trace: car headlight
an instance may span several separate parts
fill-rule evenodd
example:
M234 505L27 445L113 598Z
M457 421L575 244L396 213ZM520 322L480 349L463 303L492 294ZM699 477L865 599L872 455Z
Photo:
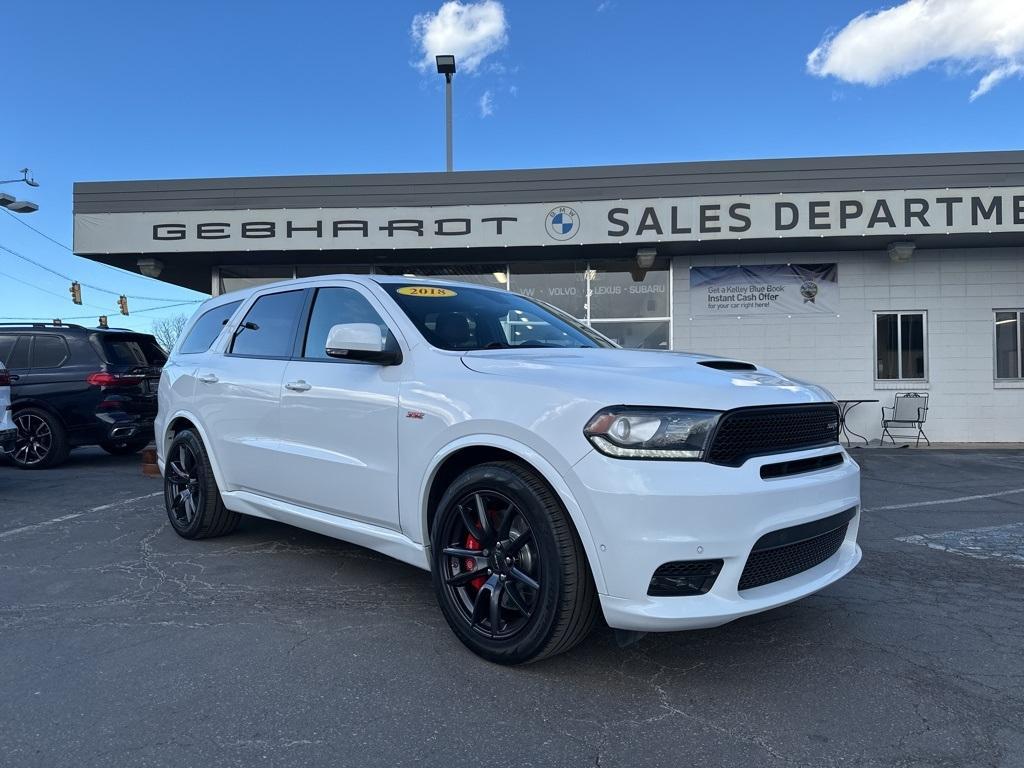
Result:
M702 460L711 433L721 414L717 411L686 409L617 406L604 409L593 415L583 432L597 450L606 455L621 458L691 460Z

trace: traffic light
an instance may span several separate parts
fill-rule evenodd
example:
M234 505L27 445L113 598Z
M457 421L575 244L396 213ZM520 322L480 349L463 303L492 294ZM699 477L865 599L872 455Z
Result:
M99 316L98 321L99 328L104 329L108 329L108 319L106 315L102 315L104 316Z
M120 309L120 313L125 316L129 315L128 302L126 295L121 295L118 300L118 305Z
M69 290L71 294L73 303L80 306L83 302L82 297L81 287L78 281L73 281Z

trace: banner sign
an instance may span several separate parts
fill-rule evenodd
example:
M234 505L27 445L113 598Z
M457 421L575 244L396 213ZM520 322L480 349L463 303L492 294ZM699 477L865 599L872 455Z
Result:
M692 267L690 271L690 315L728 315L826 313L837 314L839 310L838 266L834 264L791 264L709 267Z
M290 209L74 214L74 250L77 254L273 250L337 250L528 246L567 244L645 243L776 238L1011 232L1024 232L1024 187L828 193L770 194L699 197L425 207Z

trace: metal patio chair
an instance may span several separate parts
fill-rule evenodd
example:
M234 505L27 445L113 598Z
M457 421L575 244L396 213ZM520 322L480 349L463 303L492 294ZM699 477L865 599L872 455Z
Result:
M895 394L893 407L882 407L882 419L881 424L883 429L880 443L884 444L887 435L894 446L895 441L891 430L911 430L914 434L910 436L896 435L908 438L912 436L916 438L915 447L919 446L920 440L923 436L930 447L930 441L922 428L927 418L929 394L925 393L908 392Z

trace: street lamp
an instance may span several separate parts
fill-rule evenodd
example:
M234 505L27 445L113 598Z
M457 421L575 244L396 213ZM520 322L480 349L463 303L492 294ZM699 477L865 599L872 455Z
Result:
M29 201L19 200L12 196L4 193L0 193L0 206L14 213L31 213L38 210L38 205ZM38 187L39 183L34 178L30 176L30 169L24 168L20 170L22 177L8 180L0 180L0 184L19 183L24 183L32 187Z
M31 213L38 210L38 205L29 201L17 200L14 196L4 193L0 193L0 206L14 213Z
M436 55L437 72L445 76L446 84L445 88L446 112L446 170L450 173L453 169L452 128L452 78L456 71L455 55Z
M30 168L24 168L19 171L22 173L22 178L18 178L7 180L0 180L0 184L15 183L25 183L30 186L38 188L39 184L34 178L30 177Z

